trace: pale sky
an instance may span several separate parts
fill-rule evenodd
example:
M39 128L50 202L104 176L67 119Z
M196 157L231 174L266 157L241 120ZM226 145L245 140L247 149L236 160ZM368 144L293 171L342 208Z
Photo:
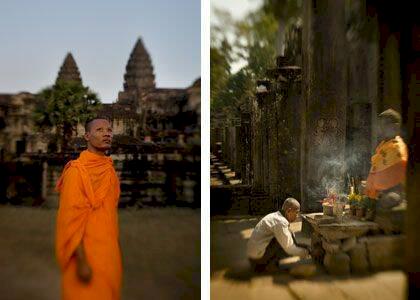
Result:
M239 20L244 17L249 13L259 8L262 4L262 0L211 0L211 9L210 22L216 24L218 21L214 14L213 8L217 8L222 9L229 12L235 20ZM231 72L234 73L240 69L248 63L242 60L236 62L231 65ZM229 40L233 40L233 36L228 32L227 36Z
M242 18L248 13L260 7L262 3L262 0L211 0L211 8L216 7L225 10L229 11L233 17L233 18L238 19ZM213 9L211 12L211 22L217 21L214 20Z
M128 0L0 0L0 93L16 93L22 91L36 93L41 89L54 83L58 72L67 52L71 51L78 65L84 83L99 94L101 100L107 103L115 101L119 92L123 87L123 78L127 61L138 37L142 37L153 63L158 88L188 87L200 76L201 56L200 46L201 38L200 0L156 0L150 1Z

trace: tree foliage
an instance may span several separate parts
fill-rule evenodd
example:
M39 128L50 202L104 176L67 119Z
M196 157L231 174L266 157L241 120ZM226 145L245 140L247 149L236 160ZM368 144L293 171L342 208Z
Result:
M243 19L235 22L228 13L220 10L216 10L216 15L219 16L220 25L212 25L211 54L211 104L212 112L223 112L231 115L235 115L239 112L239 108L249 105L249 99L253 96L256 86L256 81L265 77L266 70L274 64L275 60L275 43L277 24L275 16L262 8L249 14ZM231 73L232 67L240 63L244 65L237 72Z
M57 140L61 141L62 150L66 150L68 143L76 129L78 123L83 123L88 119L93 117L101 104L96 94L87 87L78 82L72 81L59 81L54 85L41 90L37 95L37 104L32 116L35 125L38 130L43 132L50 131L55 127Z

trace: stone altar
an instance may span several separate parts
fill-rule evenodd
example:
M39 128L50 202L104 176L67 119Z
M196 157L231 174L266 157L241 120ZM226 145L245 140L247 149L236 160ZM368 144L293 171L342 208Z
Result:
M374 222L357 220L347 215L339 223L335 217L325 216L321 213L302 214L303 221L309 223L313 230L311 237L311 253L314 260L323 265L330 274L337 275L347 275L351 273L361 274L373 271L401 268L403 264L405 235L386 235L380 234L380 228L378 224Z

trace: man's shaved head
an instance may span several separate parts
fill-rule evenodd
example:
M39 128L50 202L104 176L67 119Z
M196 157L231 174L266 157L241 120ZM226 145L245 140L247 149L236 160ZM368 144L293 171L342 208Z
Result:
M300 204L296 199L292 198L287 198L284 202L282 206L282 211L287 211L289 209L300 210Z
M95 118L88 119L85 123L85 132L89 132L91 130L93 121L98 120L106 120L111 123L109 119L105 117L93 117Z
M282 206L281 212L286 219L290 222L294 222L296 220L300 210L300 204L296 199L292 198L287 198L284 202Z
M104 118L96 118L89 120L85 123L85 133L84 137L87 142L88 150L97 154L104 155L107 150L111 149L112 140L113 136L111 123L108 119Z

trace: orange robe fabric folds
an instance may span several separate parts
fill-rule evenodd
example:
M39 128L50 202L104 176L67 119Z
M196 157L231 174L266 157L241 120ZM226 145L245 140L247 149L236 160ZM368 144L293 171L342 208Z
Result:
M375 153L372 157L372 164L368 179L367 177L366 195L372 198L376 199L380 191L389 189L399 184L405 184L405 178L406 168L408 157L408 149L401 137L397 136L395 138L386 142L382 142L377 148Z
M117 211L120 192L119 181L114 169L112 159L105 156L101 156L86 150L80 154L79 159L68 162L55 188L60 192L60 202L57 216L56 237L56 255L62 274L62 300L75 299L79 300L88 299L120 299L122 273L121 254L118 239L118 216ZM82 240L88 263L92 269L92 280L87 284L80 282L76 274L76 259L73 252Z

